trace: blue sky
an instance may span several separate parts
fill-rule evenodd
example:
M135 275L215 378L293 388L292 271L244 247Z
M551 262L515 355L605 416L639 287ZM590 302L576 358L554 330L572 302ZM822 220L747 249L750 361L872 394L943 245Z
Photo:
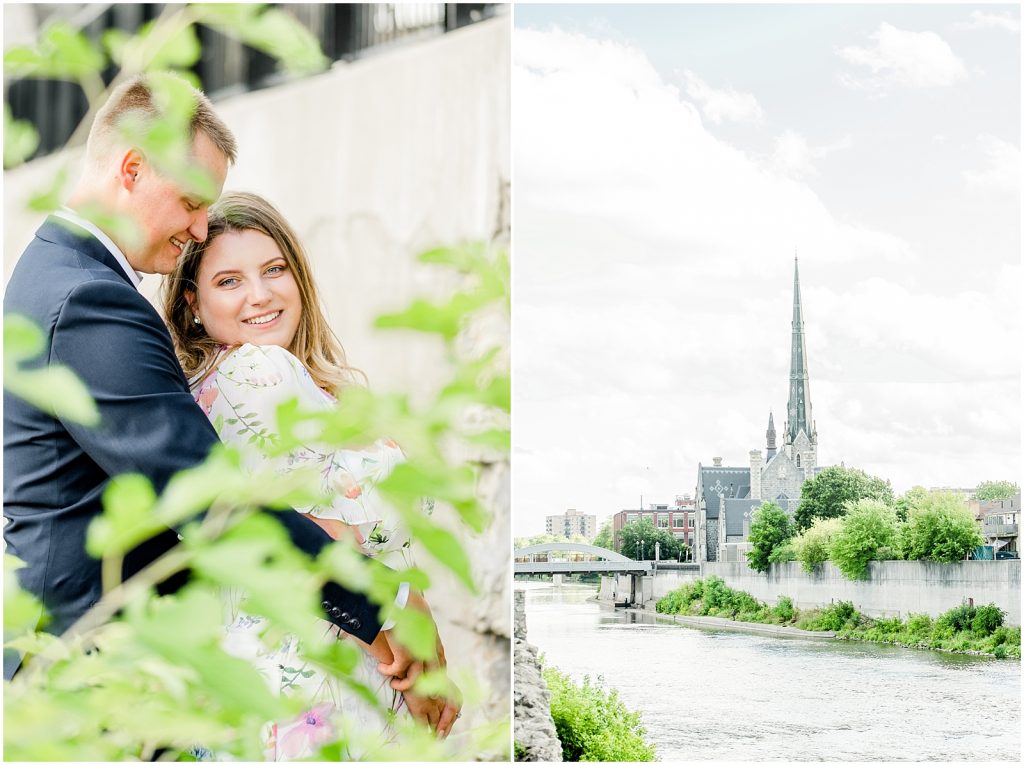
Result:
M1020 14L1015 6L730 6L516 6L513 44L515 433L514 534L537 533L546 514L573 507L603 516L635 503L692 491L698 461L743 464L762 443L769 408L779 417L785 406L793 250L800 250L811 385L824 465L844 462L891 480L900 492L915 484L971 486L986 478L1016 478L1020 462Z

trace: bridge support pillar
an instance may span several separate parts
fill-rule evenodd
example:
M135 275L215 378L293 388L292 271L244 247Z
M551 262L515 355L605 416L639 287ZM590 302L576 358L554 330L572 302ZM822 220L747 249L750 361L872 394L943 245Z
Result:
M562 586L563 582L563 574L559 573L554 573L552 576L552 584L557 587Z

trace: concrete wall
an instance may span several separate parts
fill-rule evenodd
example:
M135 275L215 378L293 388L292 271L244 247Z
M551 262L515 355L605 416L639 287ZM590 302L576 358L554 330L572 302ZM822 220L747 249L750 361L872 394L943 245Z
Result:
M415 333L374 331L370 323L377 314L404 308L415 295L438 299L457 285L457 276L413 262L421 249L466 239L509 240L510 15L505 15L444 35L394 48L300 81L224 100L214 105L239 139L239 161L229 172L225 189L255 191L272 200L293 224L311 256L333 328L342 341L351 363L366 372L374 390L401 390L421 401L444 384L448 367L440 342ZM481 596L471 599L447 572L422 553L418 558L433 580L430 596L452 670L470 672L487 690L485 697L468 704L459 731L483 720L507 719L510 677L509 460L482 452L459 455L484 466L479 492L495 519L484 535L472 536L460 528L453 513L439 507L435 517L459 531L472 560ZM59 167L69 166L71 180L78 176L77 152L42 159L4 174L4 283L43 217L24 210L28 195L49 185ZM490 317L460 337L460 349L470 356L497 340L507 340L509 325L502 317ZM153 296L160 280L147 276L143 291Z
M703 576L718 575L732 588L747 592L757 599L774 604L780 596L789 596L797 607L819 607L840 601L851 601L858 610L869 615L906 618L908 613L925 613L935 616L971 598L976 605L994 603L1007 613L1007 622L1018 626L1021 621L1020 560L999 561L966 561L954 564L943 564L919 561L878 561L869 563L869 580L850 581L831 563L824 563L815 574L805 574L797 562L772 565L767 575L754 571L745 563L705 563L702 567ZM666 585L654 589L662 594L674 588Z

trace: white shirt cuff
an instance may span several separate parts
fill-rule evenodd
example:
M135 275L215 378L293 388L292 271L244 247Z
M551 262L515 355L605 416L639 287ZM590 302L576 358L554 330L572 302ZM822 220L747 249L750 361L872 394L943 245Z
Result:
M401 582L395 600L395 605L400 609L405 607L408 601L410 589L409 582ZM381 631L393 629L395 623L393 619L388 619L381 627Z

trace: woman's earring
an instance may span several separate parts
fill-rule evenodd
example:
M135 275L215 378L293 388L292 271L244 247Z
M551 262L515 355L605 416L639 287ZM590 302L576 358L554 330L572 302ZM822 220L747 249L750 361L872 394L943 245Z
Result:
M194 315L193 319L193 323L197 325L201 325L203 323L202 322L198 315Z

